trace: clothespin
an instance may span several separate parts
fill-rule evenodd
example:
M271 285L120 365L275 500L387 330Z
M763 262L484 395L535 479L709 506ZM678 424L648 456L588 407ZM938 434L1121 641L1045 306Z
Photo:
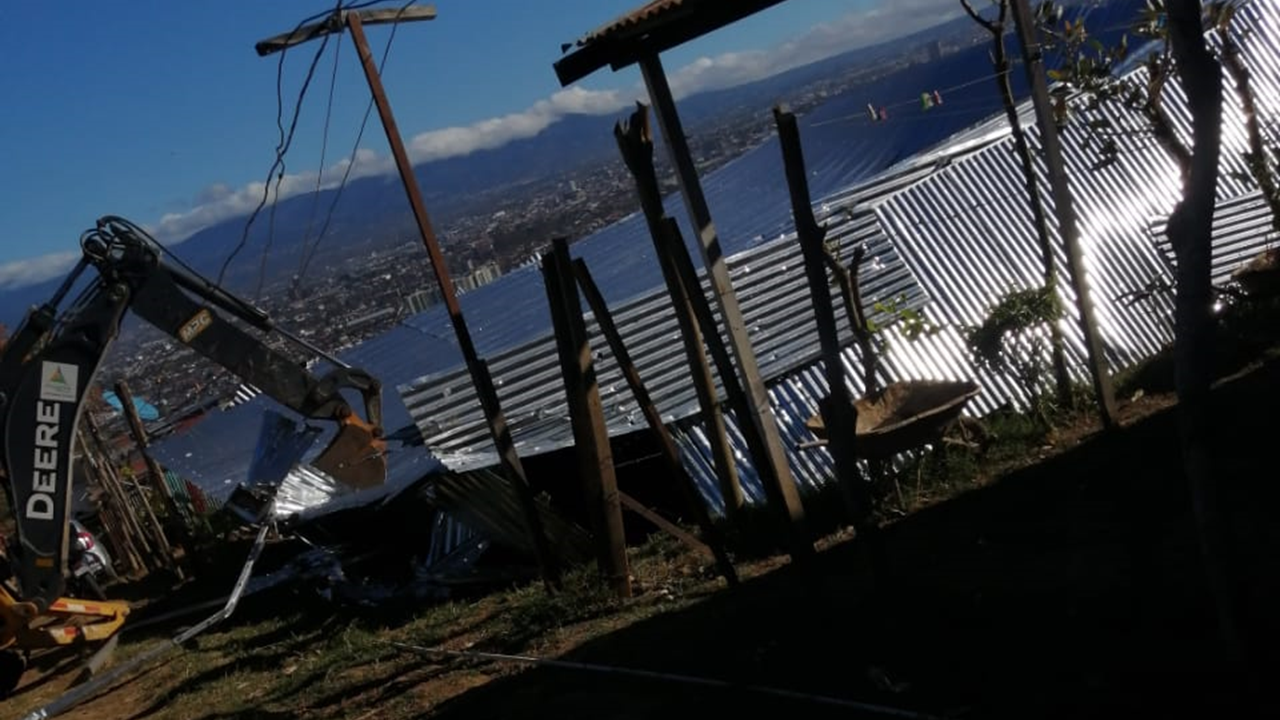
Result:
M871 103L868 103L866 107L868 116L872 122L876 122L878 119L877 111Z
M935 89L933 92L933 97L934 105L943 105L943 100L941 95L939 91Z
M931 109L933 105L932 98L928 92L922 92L920 96L922 110L927 110Z

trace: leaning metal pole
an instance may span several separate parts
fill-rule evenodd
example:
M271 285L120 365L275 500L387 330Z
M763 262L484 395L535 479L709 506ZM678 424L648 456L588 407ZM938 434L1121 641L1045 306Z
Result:
M418 183L394 118L358 13L346 14L346 23L356 47L387 138L410 203L421 238L430 258L432 268L469 372L477 390L492 438L500 456L505 473L519 498L544 581L551 588L559 585L558 567L542 527L535 500L489 375L483 369L466 323L438 241L426 210Z

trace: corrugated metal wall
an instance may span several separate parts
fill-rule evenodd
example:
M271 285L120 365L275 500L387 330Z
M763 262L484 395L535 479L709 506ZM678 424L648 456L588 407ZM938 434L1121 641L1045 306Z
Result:
M813 362L820 349L799 246L792 235L729 258L731 275L764 377L776 378ZM867 200L896 190L933 172L937 160L932 157L905 166L873 183L818 203L816 211L828 228L828 242L836 245L841 258L851 258L856 247L866 247L867 257L859 275L866 304L896 299L903 308L921 308L927 299L883 232L873 214L864 209ZM519 452L536 454L571 445L573 440L553 336L546 335L488 359L504 410ZM671 422L698 412L698 407L671 302L665 291L655 291L612 310L626 345L650 394L663 417ZM463 470L496 464L486 424L468 374L461 368L446 374L424 378L399 389L429 448L453 470ZM612 436L644 428L644 419L593 317L588 319L588 330L595 353L600 393ZM841 336L851 338L847 317L838 311ZM965 155L981 145L970 142L957 147L954 152ZM703 291L711 298L709 283L703 276ZM838 288L830 289L839 307Z
M984 412L1007 402L1024 405L1028 394L1013 379L979 371L971 361L961 329L980 323L991 305L1007 290L1039 286L1042 266L1022 174L1003 118L987 125L1007 137L926 176L885 198L869 200L878 223L929 299L923 311L942 331L911 341L888 327L889 351L883 359L883 371L891 379L975 379L983 390L970 409ZM1091 115L1076 103L1077 121L1062 135L1092 294L1112 369L1129 366L1155 353L1172 339L1172 295L1158 294L1132 304L1125 297L1157 280L1171 283L1172 261L1151 236L1162 237L1163 223L1181 196L1177 166L1144 130L1145 123L1137 114L1117 104L1098 110L1117 127L1133 134L1119 136L1119 161L1102 167L1082 128ZM1238 100L1229 89L1224 124L1224 147L1219 197L1227 199L1215 224L1215 280L1220 280L1272 240L1269 215L1249 189L1242 156L1246 143ZM812 439L804 425L828 390L820 364L815 363L771 383L770 393L795 477L810 492L827 484L834 475L834 462L824 448L798 450L799 444ZM1254 2L1243 7L1237 17L1262 117L1275 119L1280 90L1280 9L1275 2ZM723 510L706 437L695 417L676 425L677 441L707 500L717 512ZM732 418L730 432L738 451L738 471L749 501L764 501L759 481L745 459L745 446ZM1087 379L1083 341L1074 315L1062 324L1077 380ZM1189 143L1191 122L1181 90L1171 85L1166 101L1179 134ZM848 386L861 393L860 367L855 350L843 352ZM1065 286L1067 275L1057 227L1052 230L1059 276ZM1028 105L1019 112L1037 148L1038 134ZM1046 170L1041 162L1038 168L1048 214L1053 217ZM1074 312L1074 296L1066 286L1062 298ZM1265 123L1275 141L1275 123Z
M1001 293L1040 284L1041 262L1019 166L1003 119L994 119L868 183L815 203L846 258L858 244L870 250L862 275L867 303L903 297L906 307L920 308L942 330L912 341L890 326L882 332L890 347L882 367L885 379L975 379L984 389L971 408L982 412L1008 402L1023 405L1027 393L1012 379L977 371L963 340L962 329L979 323ZM1134 304L1126 298L1156 281L1171 281L1171 264L1150 235L1154 224L1171 212L1181 193L1177 167L1144 129L1142 117L1116 103L1094 111L1120 129L1118 161L1101 164L1083 129L1090 112L1076 103L1077 121L1062 135L1091 292L1112 369L1125 367L1153 354L1172 339L1170 297L1158 294ZM729 259L732 274L798 481L812 491L832 477L832 460L824 449L797 449L812 437L803 425L827 390L817 359L817 338L797 244L790 236ZM614 310L616 318L663 416L673 423L686 462L713 508L720 510L719 493L676 328L664 293L654 293ZM545 337L489 359L521 453L543 453L573 442L552 338ZM453 469L466 469L496 464L466 373L457 371L401 386L405 402L431 448ZM1280 94L1280 10L1273 1L1244 4L1237 18L1263 116L1274 119ZM643 422L595 327L589 323L611 435L643 429ZM1236 98L1228 93L1220 196L1225 202L1250 192L1243 162L1244 132ZM746 460L745 442L729 417L746 497L756 503L764 497ZM1082 336L1073 318L1061 323L1077 379L1086 380ZM1179 88L1170 85L1165 101L1180 136L1190 138L1190 118ZM860 360L850 347L843 356L850 388L859 393ZM1066 307L1074 307L1061 250L1056 258ZM1026 106L1020 109L1035 148L1039 138ZM1038 170L1050 218L1053 210L1043 165ZM1055 227L1051 232L1056 247L1062 246ZM850 337L842 317L841 336Z

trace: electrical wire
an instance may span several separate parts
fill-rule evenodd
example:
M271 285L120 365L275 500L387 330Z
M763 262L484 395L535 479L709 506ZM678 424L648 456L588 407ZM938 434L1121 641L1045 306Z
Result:
M301 270L306 251L311 241L311 236L319 206L320 193L322 188L326 163L331 121L342 43L340 38L335 52L328 93L316 182L312 195L312 200L306 227L303 236L303 252L299 254L299 270Z
M968 87L993 80L1012 71L1012 68L1006 72L994 73L973 79L951 86L941 88L936 91L943 96ZM813 123L810 127L818 127L867 117L867 112L860 112ZM920 104L920 99L918 95L913 98L879 106L876 110L883 109L887 110ZM895 117L885 121L877 120L876 123L891 122L899 122ZM934 107L948 107L953 104L945 101L943 105ZM931 113L936 115L941 113Z
M310 264L331 223L334 213L356 163L356 157L375 102L371 97L365 110L358 132L339 184L331 201L324 221L313 243L304 253L299 269L291 286L291 291L296 292L306 274ZM379 63L378 72L381 74L385 68L399 23L393 23ZM398 9L401 14L417 0L409 0Z
M328 43L330 35L325 34L310 64L295 104L289 130L286 135L283 124L283 70L287 49L281 51L277 69L276 94L276 122L279 133L279 139L275 152L275 158L267 174L262 196L257 205L247 219L239 242L224 261L218 273L217 284L221 286L230 263L247 244L252 225L270 197L271 181L276 177L283 178L285 165L284 158L291 144L300 115L300 111L316 67ZM300 23L293 32L302 27Z
M299 117L302 104L320 58L329 40L330 35L326 34L310 65L297 101L287 137L284 132L282 120L283 110L282 85L283 69L287 48L281 50L277 68L277 103L276 124L281 137L276 149L276 158L268 172L261 199L246 221L240 240L224 261L218 273L217 285L221 285L230 264L247 243L252 225L269 199L271 179L278 176L276 185L277 193L284 174L284 156L290 147ZM388 0L372 0L345 6L338 0L333 10L314 14L300 21L289 34L297 33L304 25L327 16L339 16L343 13L379 4Z

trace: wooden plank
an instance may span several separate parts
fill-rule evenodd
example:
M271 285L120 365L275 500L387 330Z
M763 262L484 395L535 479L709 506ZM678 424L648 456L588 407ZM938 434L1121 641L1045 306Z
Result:
M330 14L323 20L299 27L294 30L265 39L255 44L255 50L259 56L266 56L329 34L342 32L345 22L345 13ZM436 19L437 13L434 4L425 6L413 6L401 9L368 9L357 11L350 14L357 14L364 25L388 24L392 23L431 20Z
M152 491L158 494L175 521L181 522L183 517L165 481L163 471L155 460L147 452L148 442L145 430L136 409L131 391L123 379L116 383L115 389L122 405L122 409L134 440L147 468L147 473ZM184 573L176 558L175 550L171 544L163 526L156 516L150 504L144 499L143 505L145 513L153 528L155 538L164 563L176 576L179 580L185 579Z
M158 554L154 549L142 522L138 517L136 510L126 493L106 454L100 429L89 413L84 413L80 435L80 443L85 457L98 474L99 481L108 489L123 520L131 540L141 546L145 564L148 570L160 567L164 564L158 561Z
M711 216L666 76L657 54L640 58L639 63L685 202L712 285L714 293L746 391L747 411L739 423L756 463L756 468L771 504L786 515L785 535L793 560L809 559L814 553L812 540L806 527L805 512L783 446L779 430L730 278L719 237Z
M707 539L706 547L716 560L719 571L731 587L738 582L736 571L729 556L722 536L716 527L692 477L680 462L678 450L641 378L602 294L596 285L585 262L579 259L574 262L574 271L580 287L639 407L656 438L668 473L674 478L695 521ZM656 520L649 518L651 522L662 527ZM622 495L624 505L628 500L627 496ZM679 538L672 529L666 530Z
M160 465L149 453L149 439L136 408L131 390L127 382L122 379L115 384L115 390L120 402L132 437L142 458L147 467L153 489L163 500L171 516L177 520L182 521L185 517L165 479L163 470Z
M834 310L824 260L825 230L819 226L813 215L800 136L795 116L780 105L773 110L782 151L794 218L811 296L822 353L825 377L828 384L828 394L822 403L823 422L828 428L829 447L835 459L837 480L856 531L860 534L870 519L870 496L858 470L854 444L856 435L857 412L846 384Z
M704 345L727 356L719 340L709 306L695 279L691 284L682 280L681 257L687 262L678 228L665 214L652 156L653 148L648 128L647 108L639 106L627 126L615 126L615 136L621 153L636 182L637 190L663 276L673 303L710 447L728 519L734 523L743 506L744 499L737 473L733 450L727 436L727 428L704 350ZM736 385L736 372L721 365L721 377L726 386ZM708 326L713 330L704 336L701 330Z
M685 531L677 525L667 520L629 495L621 492L619 494L622 505L686 545L693 550L709 557L714 557L714 553L709 546L701 541L695 536Z
M579 462L579 473L594 531L598 567L618 597L631 598L630 576L620 502L612 453L594 368L593 358L574 278L567 239L558 238L553 241L552 251L542 258L542 271L549 302L575 441L574 450Z

